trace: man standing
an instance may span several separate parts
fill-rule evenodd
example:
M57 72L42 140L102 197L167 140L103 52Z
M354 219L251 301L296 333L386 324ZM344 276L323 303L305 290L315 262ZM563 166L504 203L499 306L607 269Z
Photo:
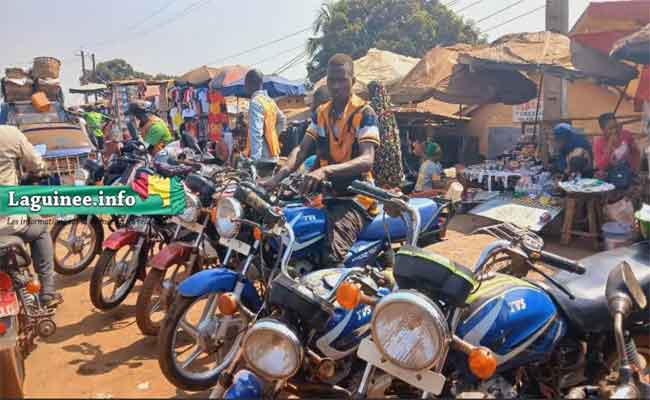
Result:
M138 120L140 133L143 140L147 145L153 155L157 154L162 149L173 140L171 133L166 123L157 116L149 114L145 103L141 101L133 101L129 106L127 113L134 116Z
M246 74L245 81L245 91L250 97L247 146L243 154L255 161L260 160L278 160L280 153L280 147L279 136L285 127L286 118L273 99L272 100L264 89L263 91L263 76L260 71L253 69Z
M0 235L18 236L30 245L34 268L38 275L41 286L40 300L45 307L52 307L61 301L62 297L56 292L54 283L53 256L53 243L46 223L31 223L32 219L24 215L15 216L0 216ZM15 186L20 184L20 172L17 166L26 172L38 173L44 170L46 164L22 132L15 127L7 125L0 125L0 185L6 185Z
M96 146L99 151L103 150L104 144L104 136L103 129L104 123L108 118L103 114L99 112L98 107L90 105L88 107L88 111L84 112L82 115L86 123L88 132L93 139Z
M379 135L376 113L366 102L352 93L352 88L355 82L353 60L348 55L336 54L329 60L327 70L327 84L332 100L320 106L312 116L312 121L300 146L298 152L292 152L285 166L272 178L263 184L267 188L275 187L292 172L297 170L310 155L317 154L314 170L305 176L303 192L308 194L319 190L322 182L328 180L332 182L339 197L326 203L328 220L328 239L325 244L323 263L326 267L340 264L364 227L371 221L371 217L376 213L376 205L373 200L363 196L354 196L344 190L355 179L372 180L371 172L374 164L375 150L379 143Z

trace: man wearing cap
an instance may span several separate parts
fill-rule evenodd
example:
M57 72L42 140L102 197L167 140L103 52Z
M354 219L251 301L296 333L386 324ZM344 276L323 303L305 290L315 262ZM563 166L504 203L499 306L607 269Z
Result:
M168 143L172 142L173 138L167 124L160 118L147 112L147 107L145 102L139 101L134 101L129 105L128 114L132 115L138 120L140 132L144 142L145 142L154 155L164 148Z

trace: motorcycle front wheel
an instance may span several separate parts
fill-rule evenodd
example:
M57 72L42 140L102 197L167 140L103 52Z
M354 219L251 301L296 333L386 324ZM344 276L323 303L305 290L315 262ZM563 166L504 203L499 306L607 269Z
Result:
M178 295L171 307L160 329L158 347L160 369L171 384L186 391L201 391L209 389L216 384L222 371L229 365L239 348L239 344L244 335L247 322L241 313L230 316L219 315L216 306L217 296L221 293L210 293L200 297L186 297ZM218 331L224 332L222 336L216 339L211 337Z
M142 257L141 254L147 254L143 250L141 245L133 244L121 248L117 250L106 249L102 252L98 261L93 271L90 282L90 296L92 304L97 308L103 311L109 310L115 308L124 301L131 291L136 282L139 269L144 267L144 263L146 263L146 257Z
M144 281L136 303L136 321L139 328L143 334L151 336L157 336L160 329L161 324L175 296L176 288L180 282L191 274L190 268L183 264L175 264L165 270L161 270L152 268L147 275Z
M54 247L54 268L57 273L64 275L74 275L83 271L91 264L95 257L101 250L101 244L103 240L103 228L100 222L94 218L88 223L86 217L82 217L67 221L57 221L51 231L51 235Z
M24 359L18 347L1 351L0 352L0 398L23 398L23 386L25 375Z

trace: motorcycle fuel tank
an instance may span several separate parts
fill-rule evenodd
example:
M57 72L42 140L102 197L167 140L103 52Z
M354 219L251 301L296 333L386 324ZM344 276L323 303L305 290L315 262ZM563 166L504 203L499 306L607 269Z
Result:
M324 210L316 208L299 205L293 205L287 207L283 210L287 220L293 227L295 238L294 252L299 252L309 247L326 237L326 215Z
M566 324L558 314L557 308L550 296L541 289L526 281L506 275L498 274L493 278L483 281L479 289L468 298L469 307L457 331L458 335L470 343L490 348L495 354L497 361L497 370L501 371L517 367L526 363L541 361L550 354L556 344L566 332Z

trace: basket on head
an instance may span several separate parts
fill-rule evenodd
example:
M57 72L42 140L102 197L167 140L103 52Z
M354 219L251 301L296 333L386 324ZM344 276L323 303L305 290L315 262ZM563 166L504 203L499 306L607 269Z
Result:
M58 59L50 57L37 57L34 59L34 63L32 71L32 75L34 79L41 79L46 78L55 79L59 78L60 68L61 63Z
M9 102L22 101L30 100L33 92L33 82L29 79L6 79L6 78L2 80L2 92L5 98L5 102Z
M5 76L10 79L20 79L29 78L29 73L23 69L19 67L9 67L5 69Z

